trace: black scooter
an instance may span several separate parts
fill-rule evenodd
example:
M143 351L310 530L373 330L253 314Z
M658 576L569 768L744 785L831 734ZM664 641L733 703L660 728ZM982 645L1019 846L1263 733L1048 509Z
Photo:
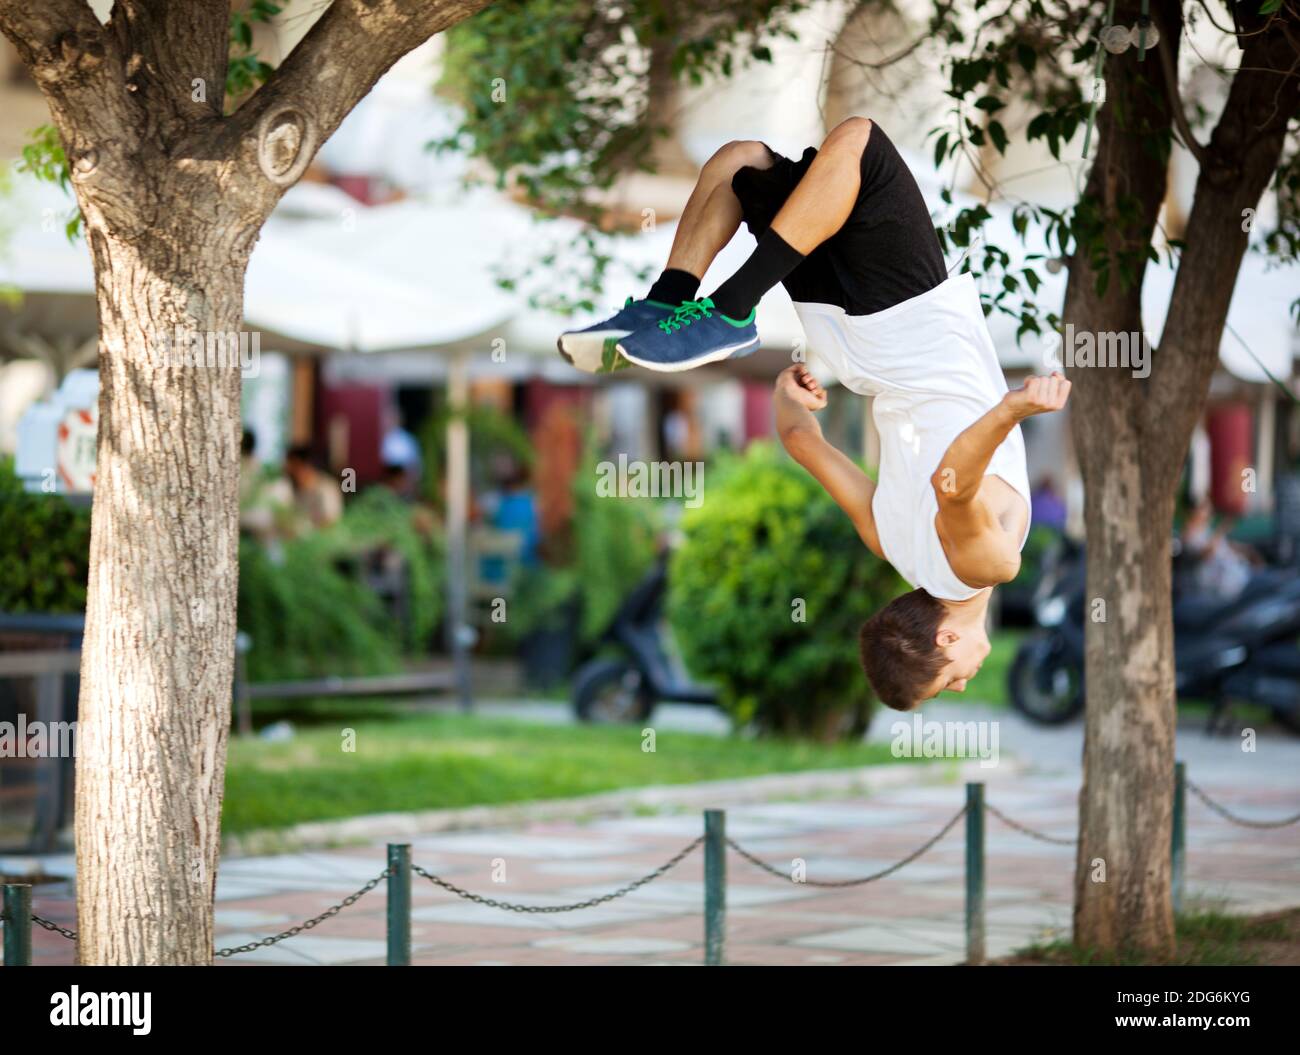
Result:
M715 689L689 683L680 676L665 649L662 635L663 605L667 584L667 554L663 553L649 573L626 598L602 638L603 644L616 646L622 655L600 656L584 664L575 675L572 697L575 714L580 721L604 723L641 722L649 718L657 702L672 702L712 705L718 701Z
M1252 703L1269 708L1281 725L1300 735L1300 571L1293 568L1267 568L1257 571L1241 594L1229 602L1176 588L1185 575L1181 556L1175 557L1173 610L1176 690L1179 697L1206 699L1213 705L1207 731L1213 732L1224 725L1231 702ZM1034 601L1035 619L1040 629L1020 646L1007 677L1012 706L1041 724L1062 724L1084 710L1084 628L1087 615L1084 557L1081 545L1064 538L1046 560Z

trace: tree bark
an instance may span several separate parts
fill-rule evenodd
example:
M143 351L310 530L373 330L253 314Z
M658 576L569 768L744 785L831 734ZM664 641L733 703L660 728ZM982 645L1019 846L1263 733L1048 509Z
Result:
M80 865L77 895L80 960L98 964L189 964L210 962L213 946L212 918L232 681L238 565L238 494L241 372L239 362L203 366L163 359L182 354L188 334L237 334L242 320L243 262L217 230L178 218L157 235L173 252L147 252L98 230L91 232L100 320L99 435L80 702L81 756L77 772L75 832Z
M1245 38L1242 61L1208 149L1200 150L1202 167L1164 331L1145 380L1118 369L1089 368L1068 371L1075 388L1071 426L1085 484L1089 602L1105 602L1104 620L1087 622L1085 750L1075 887L1074 940L1079 947L1165 957L1174 951L1170 856L1175 728L1175 659L1171 615L1170 537L1175 499L1190 438L1206 401L1234 283L1247 242L1242 210L1256 205L1279 161L1286 125L1298 106L1295 76L1278 76L1297 60L1283 26ZM1108 259L1149 244L1165 189L1165 161L1150 147L1167 135L1180 101L1165 74L1175 68L1181 25L1179 4L1165 0L1152 11L1173 62L1137 64L1133 52L1107 58L1107 103L1098 116L1099 148L1085 194L1102 203ZM1140 290L1145 263L1135 267L1136 282L1126 289L1114 273L1104 294L1095 291L1096 260L1077 252L1072 262L1063 318L1081 331L1141 333ZM1116 24L1132 25L1139 11L1132 3L1117 5ZM1125 195L1133 211L1121 219Z

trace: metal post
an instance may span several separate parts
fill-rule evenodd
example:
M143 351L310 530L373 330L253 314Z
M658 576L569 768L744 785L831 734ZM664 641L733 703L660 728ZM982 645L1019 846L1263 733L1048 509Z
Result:
M468 573L469 458L470 442L467 419L470 397L467 354L462 351L452 355L448 363L447 397L449 414L446 429L446 495L447 595L448 603L446 617L457 693L462 710L472 710L473 703L469 649L473 631L469 624Z
M966 836L966 935L967 963L973 965L983 963L985 956L985 834L984 785L980 783L967 783Z
M387 880L387 966L410 966L411 936L411 859L409 844L388 844L387 860L389 872Z
M704 812L705 838L705 964L715 966L723 964L725 929L725 894L726 870L725 811L711 809Z
M3 948L4 952L3 961L4 966L31 966L31 886L27 884L6 884L3 889L4 931Z
M1173 910L1175 914L1182 912L1185 881L1185 844L1186 798L1185 762L1178 761L1175 765L1174 778L1173 813L1171 839L1171 881Z

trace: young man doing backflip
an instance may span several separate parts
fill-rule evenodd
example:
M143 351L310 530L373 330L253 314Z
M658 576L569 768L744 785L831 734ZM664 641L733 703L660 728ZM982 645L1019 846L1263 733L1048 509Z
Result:
M1008 392L971 274L948 277L929 212L913 177L883 130L865 118L853 118L834 128L819 150L810 147L796 163L758 142L732 142L707 162L683 213L666 268L647 294L597 325L560 335L559 351L579 368L598 371L613 353L653 371L678 371L752 352L760 345L754 318L760 297L781 282L796 307L810 346L848 390L873 397L873 416L882 442L878 483L824 439L813 412L826 406L825 392L801 364L779 375L773 398L776 428L788 452L821 483L852 521L867 548L890 563L914 587L863 623L859 641L864 671L883 703L904 711L944 690L963 691L990 650L984 623L993 586L1014 579L1029 526L1029 489L1020 420L1064 407L1071 386L1060 374L1031 378L1022 389ZM741 268L708 297L696 300L700 277L743 221L758 243Z

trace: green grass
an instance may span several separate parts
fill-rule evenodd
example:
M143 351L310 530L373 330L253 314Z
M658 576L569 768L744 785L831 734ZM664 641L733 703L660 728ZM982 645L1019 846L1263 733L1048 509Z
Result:
M655 752L642 751L641 727L542 725L508 719L453 715L381 716L373 714L298 731L290 742L231 739L222 829L231 834L378 812L422 810L559 798L654 784L672 784L818 769L848 768L895 761L887 744L824 745L659 731ZM342 750L344 729L355 730L355 752Z
M1254 919L1207 911L1178 916L1175 923L1177 950L1173 958L1166 962L1177 965L1252 965L1258 956L1249 943L1287 940L1289 931L1285 921L1278 919ZM1102 954L1092 950L1078 948L1066 941L1031 946L1017 952L1015 956L1033 958L1054 964L1110 966L1135 966L1152 964L1156 962L1137 953Z

